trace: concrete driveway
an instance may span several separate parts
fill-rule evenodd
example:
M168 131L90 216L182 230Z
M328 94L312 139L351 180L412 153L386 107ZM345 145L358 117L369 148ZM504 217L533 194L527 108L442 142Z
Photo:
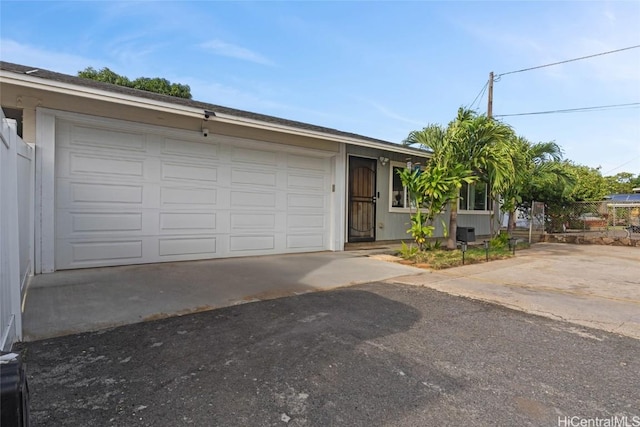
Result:
M35 276L29 285L23 317L23 334L26 341L96 330L127 324L202 311L244 303L369 282L379 281L394 277L422 273L419 269L369 258L371 251L349 251L239 258L73 270Z
M441 271L425 272L419 275L395 278L390 282L424 286L454 295L463 296L495 303L526 312L633 337L640 340L640 247L619 247L596 245L580 245L545 243L537 243L529 249L518 252L515 258L465 266Z
M440 291L490 302L531 313L629 336L640 339L640 248L539 243L526 250L518 251L515 258L437 271L424 270L383 261L385 255L380 256L369 250L256 257L64 271L35 277L29 287L24 316L24 335L26 340L34 340L202 311L244 303L363 283L380 281L429 287Z

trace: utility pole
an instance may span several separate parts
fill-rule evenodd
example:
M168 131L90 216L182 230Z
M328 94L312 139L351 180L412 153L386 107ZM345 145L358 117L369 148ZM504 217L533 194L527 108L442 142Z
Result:
M489 76L488 91L488 99L487 116L488 118L492 118L493 91L494 77L494 72L490 72Z
M488 94L487 117L491 120L493 116L492 112L493 102L493 95L494 75L493 71L489 75L488 90ZM490 216L490 232L492 239L494 236L494 230L495 224L494 217L494 213L499 210L499 204L497 198L493 201L493 196L490 196L489 198L493 205L492 212Z

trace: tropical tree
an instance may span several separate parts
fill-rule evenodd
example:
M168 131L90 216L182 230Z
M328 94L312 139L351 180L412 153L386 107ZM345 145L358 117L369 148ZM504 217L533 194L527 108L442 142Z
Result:
M166 79L157 77L155 78L139 77L132 81L125 76L120 75L105 67L99 70L97 70L92 67L88 67L83 70L78 72L78 76L84 78L107 83L163 94L182 98L191 99L190 86L176 83L172 83Z
M515 178L516 167L514 161L515 149L513 145L514 135L513 131L508 125L483 115L478 115L474 112L468 112L460 111L452 129L458 130L454 134L457 141L458 162L465 164L479 177L479 182L485 183L488 187L491 214L489 218L489 225L490 233L493 237L495 233L494 227L495 223L494 214L498 211L496 202L499 195L509 187Z
M437 216L443 212L448 203L457 199L463 182L471 184L478 178L471 175L471 170L465 170L463 165L458 164L452 167L445 167L432 160L422 169L418 168L412 169L408 168L398 171L402 183L410 198L410 213L411 225L407 232L411 234L418 246L419 250L424 250L428 238L432 237L435 229L434 223Z
M608 189L608 194L621 194L630 193L634 190L632 189L640 186L640 174L636 178L633 173L625 172L620 172L615 175L611 176L605 176L604 178L607 183Z
M523 137L517 136L513 141L515 150L514 155L515 172L514 179L509 187L502 190L503 204L502 209L509 214L508 232L512 232L515 227L515 212L518 207L522 206L524 202L534 200L546 202L545 198L530 198L534 186L559 188L562 192L566 186L573 183L573 176L561 167L562 153L561 147L554 142L541 142L533 144Z
M419 144L424 148L430 150L434 156L430 160L445 170L458 171L462 174L469 174L479 181L488 184L493 198L503 190L509 186L513 178L515 167L512 159L513 149L510 143L513 139L513 133L510 127L484 115L479 115L473 110L460 108L456 117L445 129L438 125L430 125L419 131L412 131L403 143L407 145ZM447 247L453 250L456 246L455 234L456 236L458 205L456 195L455 199L449 200L449 227L447 243ZM462 183L467 175L457 175L457 179Z
M594 168L583 165L577 165L570 162L567 166L574 177L575 183L572 187L568 197L573 201L595 201L602 200L605 196L609 194L609 187L607 182L600 172L600 168Z

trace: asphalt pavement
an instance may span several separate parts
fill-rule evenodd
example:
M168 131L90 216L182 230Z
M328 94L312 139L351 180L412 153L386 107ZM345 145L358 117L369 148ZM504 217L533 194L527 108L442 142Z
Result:
M477 300L453 296L425 287L379 282L258 302L103 330L20 344L26 358L31 395L32 426L413 426L549 426L594 425L599 419L640 425L640 340L596 329L534 315Z

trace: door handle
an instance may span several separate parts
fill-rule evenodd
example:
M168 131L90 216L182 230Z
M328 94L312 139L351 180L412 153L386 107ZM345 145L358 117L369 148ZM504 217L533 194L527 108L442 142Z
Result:
M375 203L377 202L377 198L376 196L372 196L372 203L376 204Z

